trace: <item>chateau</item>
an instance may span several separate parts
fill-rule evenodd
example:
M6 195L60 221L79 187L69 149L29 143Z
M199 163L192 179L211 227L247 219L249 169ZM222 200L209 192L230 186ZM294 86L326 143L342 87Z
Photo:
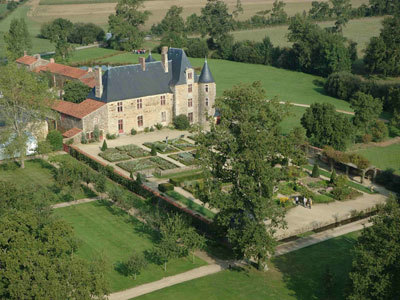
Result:
M114 67L109 67L103 72L101 68L95 68L95 85L85 101L78 104L65 101L57 101L53 108L61 114L58 123L58 128L63 131L66 138L78 137L83 133L88 138L93 137L93 131L96 125L102 133L117 134L131 133L131 128L141 132L147 127L154 126L158 123L166 126L172 123L173 117L183 114L187 116L191 123L205 124L207 116L214 116L215 111L214 106L216 94L216 85L206 60L199 77L195 72L184 51L180 49L163 47L161 55L161 61L156 61L150 54L147 58L139 57L139 64Z

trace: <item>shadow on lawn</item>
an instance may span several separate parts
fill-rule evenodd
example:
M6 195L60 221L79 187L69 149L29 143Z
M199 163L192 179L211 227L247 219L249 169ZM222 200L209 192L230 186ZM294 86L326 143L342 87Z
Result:
M315 299L344 299L349 281L348 274L351 268L352 256L352 250L355 243L355 239L342 236L316 245L307 247L272 259L277 269L282 273L284 281L288 289L294 292L296 299L304 300ZM328 267L333 276L332 279L332 290L329 292L326 282L326 275Z

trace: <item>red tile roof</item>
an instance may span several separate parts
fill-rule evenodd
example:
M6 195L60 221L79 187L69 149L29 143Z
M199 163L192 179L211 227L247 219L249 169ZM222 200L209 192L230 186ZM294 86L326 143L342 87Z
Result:
M57 74L72 78L78 79L82 77L88 73L86 70L84 70L77 68L64 65L55 63L50 63L44 66L40 66L35 69L35 72L46 71L51 72L49 73Z
M86 85L92 88L95 87L96 83L96 81L95 77L88 77L86 78L80 78L80 81Z
M26 56L21 57L16 60L17 63L21 63L23 64L30 65L37 61L37 58L33 57L34 56L30 56L24 55Z
M100 108L102 106L106 104L104 103L96 100L88 99L87 99L82 102L78 104L66 101L56 101L52 108L57 111L63 114L71 116L76 118L81 119L86 116Z
M62 136L65 138L70 138L80 133L81 131L82 133L82 130L74 127L74 128L71 129L63 133Z

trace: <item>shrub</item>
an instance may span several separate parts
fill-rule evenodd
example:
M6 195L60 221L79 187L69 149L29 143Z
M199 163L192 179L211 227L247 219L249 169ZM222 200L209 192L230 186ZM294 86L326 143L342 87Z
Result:
M207 43L205 40L197 39L191 39L188 41L188 45L186 53L188 56L189 57L201 58L208 57L208 48Z
M162 183L158 185L158 189L162 192L165 192L174 190L174 185L173 185L170 183Z
M63 140L62 134L58 131L57 130L53 130L49 132L46 138L46 139L50 144L52 147L53 151L55 151L62 150Z
M158 124L155 124L155 126L157 130L161 130L163 127L164 126L160 123L156 123Z
M84 133L83 135L82 133L81 138L81 143L83 144L87 144L88 142Z
M174 116L173 123L176 129L180 130L184 130L189 128L190 126L190 124L187 116L183 114L182 114L175 117Z
M154 145L152 145L150 154L153 156L156 156L157 155L156 146Z
M372 140L375 142L379 142L384 140L388 135L388 129L386 125L383 121L379 120L376 120L371 130Z
M108 149L108 147L105 139L103 142L102 148L101 146L101 151L104 151Z
M137 132L133 127L131 130L131 135L136 135L137 133Z
M314 166L312 172L312 177L314 178L318 178L320 177L320 173L319 169L318 164L314 164Z
M117 135L115 134L111 134L107 133L106 136L106 137L108 140L112 140L117 138Z
M363 143L370 143L372 140L372 135L370 134L364 134L362 138Z
M336 173L335 169L334 168L333 170L330 177L330 183L333 184L334 184L335 181L337 176Z
M51 144L47 141L42 141L40 142L39 142L37 147L36 152L41 155L43 155L49 153L53 151L53 148Z
M144 130L145 133L148 133L150 131L149 127L145 127Z
M95 178L95 187L97 191L101 193L106 191L106 178L103 174L99 174L93 178Z
M338 175L340 176L336 176L332 184L336 187L340 187L338 188L345 187L347 185L347 181L348 181L346 176L344 175Z
M361 83L361 79L359 77L348 72L337 72L339 73L334 73L329 76L326 81L324 88L327 93L332 96L340 99L347 100L351 99L356 92L360 90Z
M63 100L75 103L80 103L84 101L91 90L92 89L88 86L79 81L74 81L70 80L72 81L67 81L64 86L64 91Z
M149 131L152 132L156 131L155 130L153 126L151 126Z
M100 135L100 131L98 125L96 125L94 126L93 135L94 137L92 138L96 141L99 141Z

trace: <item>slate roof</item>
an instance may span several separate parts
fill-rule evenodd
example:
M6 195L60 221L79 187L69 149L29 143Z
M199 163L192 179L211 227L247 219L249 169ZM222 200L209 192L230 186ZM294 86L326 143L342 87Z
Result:
M150 52L148 56L145 60L146 64L148 62L155 62L156 60L152 57L151 52Z
M177 85L186 84L186 69L189 68L193 68L190 63L185 53L182 49L172 48L171 47L168 51L168 59L173 61L172 67L173 79L172 84Z
M210 70L208 66L207 60L206 60L203 66L198 82L201 83L214 83L215 81Z
M66 101L56 101L52 108L60 113L74 117L78 119L81 119L100 108L105 103L91 99L87 99L82 102L78 104Z

